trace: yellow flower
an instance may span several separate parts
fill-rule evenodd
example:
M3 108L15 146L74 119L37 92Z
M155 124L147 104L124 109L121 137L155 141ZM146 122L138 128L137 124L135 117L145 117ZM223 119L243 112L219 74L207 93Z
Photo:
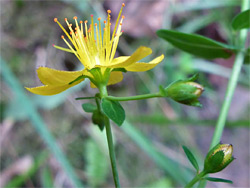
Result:
M33 93L41 95L55 95L81 82L86 78L89 78L91 82L91 87L99 87L105 85L115 84L123 80L122 71L140 72L150 70L163 60L164 55L159 56L148 63L137 62L153 52L150 48L142 46L137 49L131 56L123 56L114 58L120 37L122 34L121 28L125 16L121 16L123 7L126 5L123 3L116 22L113 32L111 36L111 20L110 10L107 11L108 15L106 20L104 22L104 27L102 32L101 18L98 18L98 24L93 22L93 15L91 15L91 23L88 28L87 20L78 22L76 17L72 18L76 21L74 30L72 26L65 17L65 21L70 31L68 34L56 17L54 20L61 28L64 32L68 39L68 40L62 35L61 37L69 48L65 48L54 45L53 46L58 49L75 54L75 55L84 66L84 69L80 71L62 71L40 66L37 70L37 73L40 80L45 86L41 86L32 88L25 88ZM71 41L71 44L67 41Z

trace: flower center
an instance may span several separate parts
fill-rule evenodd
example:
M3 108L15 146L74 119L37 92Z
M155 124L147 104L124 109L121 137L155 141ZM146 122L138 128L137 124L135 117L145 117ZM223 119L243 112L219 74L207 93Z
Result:
M67 41L63 35L61 37L69 48L64 48L59 46L53 45L56 48L69 52L74 53L79 60L89 70L99 65L107 65L111 63L115 55L119 40L119 38L122 34L121 28L124 17L125 16L121 16L123 7L126 5L123 3L115 24L114 30L111 37L111 10L107 10L108 15L107 16L107 20L104 21L104 27L102 32L101 18L98 18L98 24L94 22L93 15L91 15L91 23L88 27L88 21L81 21L78 23L76 15L73 19L75 20L75 29L68 21L66 17L65 20L70 32L68 33L60 23L56 17L54 20L61 28L64 32L71 43L71 44Z

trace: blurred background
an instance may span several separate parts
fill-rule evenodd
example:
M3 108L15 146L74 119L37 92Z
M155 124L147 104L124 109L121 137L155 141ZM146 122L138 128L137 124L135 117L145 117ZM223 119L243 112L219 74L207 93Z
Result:
M116 96L126 96L156 92L160 84L166 86L177 79L184 79L199 71L200 75L198 82L206 88L201 98L203 108L189 107L164 98L127 102L122 102L127 115L126 121L121 128L113 124L117 161L121 184L124 187L150 187L154 188L169 187L179 187L185 185L195 174L182 149L182 145L187 145L197 156L201 169L203 166L202 161L208 151L214 129L224 97L234 58L210 60L201 59L181 51L156 36L155 31L162 28L177 30L183 32L200 34L218 41L230 44L233 39L230 23L233 17L240 12L241 0L161 0L93 1L83 0L79 1L61 0L52 1L10 0L0 0L1 27L0 32L1 50L1 95L0 104L1 110L0 141L1 145L0 156L1 162L0 187L105 187L114 187L107 148L105 131L101 132L97 127L91 123L91 115L84 113L81 107L82 103L95 101L76 101L75 97L92 96L96 94L97 89L91 89L88 80L60 94L53 96L39 96L30 93L23 88L42 85L36 76L36 67L45 66L61 70L77 70L81 65L74 55L53 48L52 44L65 46L60 37L63 32L53 20L54 16L65 25L63 20L66 16L71 22L74 16L84 19L89 19L90 14L94 14L94 20L99 17L106 18L106 9L111 9L113 22L117 16L122 3L125 2L123 27L124 33L119 42L117 55L131 55L139 46L144 45L153 49L153 54L144 61L148 61L161 54L165 54L165 60L152 70L140 73L124 73L124 80L120 83L109 87L109 94ZM232 180L234 185L208 182L208 187L249 187L249 85L249 65L244 65L234 96L221 142L233 144L236 160L222 172L213 176Z

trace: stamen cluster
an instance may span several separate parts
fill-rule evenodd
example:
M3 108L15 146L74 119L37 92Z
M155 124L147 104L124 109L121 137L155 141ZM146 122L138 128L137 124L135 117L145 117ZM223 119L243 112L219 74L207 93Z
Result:
M69 48L69 49L61 47L54 45L58 49L73 53L74 53L83 65L89 70L99 65L107 65L111 63L114 58L117 47L118 46L119 38L122 34L121 28L124 17L125 16L121 16L123 7L126 5L123 3L116 22L112 36L111 35L111 10L107 10L108 15L106 20L103 22L104 24L103 32L102 29L101 18L98 18L98 24L94 22L93 15L91 15L91 23L88 28L88 21L80 21L78 25L77 17L72 17L75 21L75 28L69 23L67 18L64 19L68 27L70 32L68 33L56 17L54 20L61 28L71 43L71 44L67 41L63 34L61 37Z

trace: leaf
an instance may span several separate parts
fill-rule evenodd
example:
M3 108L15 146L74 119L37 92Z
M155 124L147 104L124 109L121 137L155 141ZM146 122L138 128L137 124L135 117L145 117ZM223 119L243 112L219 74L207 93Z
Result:
M234 17L232 23L231 22L232 27L234 30L238 30L248 28L250 27L250 9L249 9L245 11L240 13Z
M233 184L233 181L225 179L220 178L208 177L203 178L209 181L216 182L220 182Z
M53 176L51 170L50 171L49 167L46 166L46 167L42 169L41 174L41 182L43 187L54 187L53 178Z
M244 64L250 64L250 49L249 47L246 51L246 52L244 60Z
M186 80L188 81L195 81L199 78L199 74L197 73L195 74L191 77Z
M168 95L167 94L163 86L161 85L159 85L159 91L160 95L164 97Z
M233 48L232 47L227 45L199 35L195 34L189 34L175 31L171 30L165 30L161 29L163 30L159 30L156 32L158 36L166 40L176 47L184 51L192 54L197 56L209 59L222 58L228 58L232 55L233 51L232 52Z
M105 124L105 118L103 114L98 110L95 110L93 113L92 117L92 121L95 125L99 125L97 126L99 127L101 131L103 131Z
M82 107L85 112L89 113L93 113L97 108L96 106L91 103L85 103L81 105L83 106Z
M192 153L186 146L182 146L183 149L187 157L193 166L196 170L198 173L199 169L199 166L197 162L197 161Z
M101 101L101 106L104 114L107 116L119 126L121 126L125 119L125 112L123 108L118 101L113 101L103 98Z

